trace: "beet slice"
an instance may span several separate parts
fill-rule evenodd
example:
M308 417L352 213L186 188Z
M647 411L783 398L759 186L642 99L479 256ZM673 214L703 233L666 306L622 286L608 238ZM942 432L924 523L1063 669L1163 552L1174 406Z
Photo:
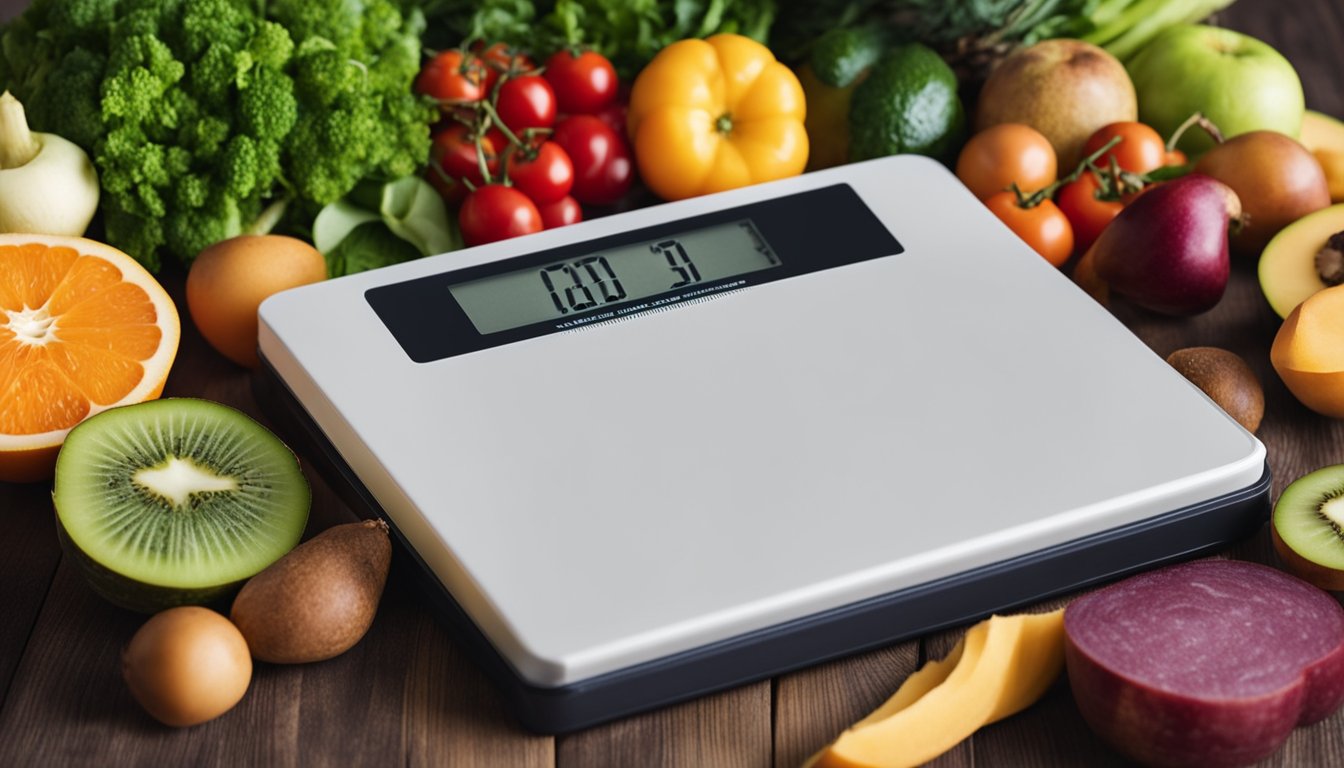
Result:
M1333 597L1308 583L1267 566L1232 560L1201 560L1138 575L1073 601L1064 612L1066 666L1074 697L1086 721L1111 747L1144 764L1164 766L1233 766L1254 763L1277 750L1296 726L1314 723L1332 714L1344 701L1344 611Z

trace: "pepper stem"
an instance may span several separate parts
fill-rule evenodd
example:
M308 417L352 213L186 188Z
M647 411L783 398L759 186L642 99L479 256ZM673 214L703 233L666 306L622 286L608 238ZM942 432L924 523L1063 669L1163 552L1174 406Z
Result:
M16 168L26 165L40 152L41 146L30 131L23 106L8 90L0 96L0 170Z
M733 124L732 115L725 113L716 119L715 124L715 129L718 133L726 135L731 133L733 129Z

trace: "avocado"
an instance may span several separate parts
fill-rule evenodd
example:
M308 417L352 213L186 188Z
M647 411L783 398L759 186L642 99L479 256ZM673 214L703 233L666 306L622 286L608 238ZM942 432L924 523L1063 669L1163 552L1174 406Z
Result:
M909 43L893 49L879 61L854 91L849 113L850 161L857 161L896 154L922 154L948 162L959 145L965 127L965 112L958 95L958 81L953 71L935 51L919 43Z

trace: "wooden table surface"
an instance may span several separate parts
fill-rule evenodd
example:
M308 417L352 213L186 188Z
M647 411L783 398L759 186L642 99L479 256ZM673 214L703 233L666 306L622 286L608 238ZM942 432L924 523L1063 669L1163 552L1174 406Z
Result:
M499 697L414 592L406 558L398 553L379 614L368 636L349 653L328 662L299 666L257 665L249 693L233 711L203 726L174 731L153 721L134 703L120 676L119 653L144 618L113 607L94 595L59 553L47 484L0 486L0 766L73 764L194 765L709 766L795 766L882 700L925 659L944 656L962 630L945 632L562 737L526 734L502 708ZM1297 404L1271 369L1267 353L1278 323L1259 291L1252 263L1237 263L1227 294L1215 310L1191 319L1166 319L1118 304L1112 310L1160 356L1187 345L1217 345L1246 357L1264 385L1268 408L1258 436L1267 444L1276 497L1287 482L1315 468L1344 461L1344 423L1316 416ZM1309 107L1344 115L1344 9L1337 0L1242 0L1220 16L1222 23L1274 44L1302 74ZM1124 763L1090 734L1062 680L1043 701L1021 714L984 729L937 761L935 765L1107 765ZM182 346L164 395L216 399L262 418L246 372L225 361L203 343L184 313ZM1344 712L1300 731L1264 765L1344 765ZM309 470L314 493L309 534L354 517L317 474ZM1266 530L1227 552L1231 557L1275 562ZM180 274L164 280L183 308Z

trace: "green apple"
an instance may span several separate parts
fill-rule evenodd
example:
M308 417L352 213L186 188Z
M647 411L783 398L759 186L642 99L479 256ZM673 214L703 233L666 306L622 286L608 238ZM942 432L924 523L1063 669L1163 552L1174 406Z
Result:
M1200 25L1175 25L1162 33L1132 59L1127 66L1138 95L1139 119L1167 137L1195 112L1203 112L1227 137L1255 130L1272 130L1298 138L1305 106L1301 82L1290 62L1268 44L1236 31ZM1185 133L1179 147L1193 156L1213 146L1204 131L1195 128Z

